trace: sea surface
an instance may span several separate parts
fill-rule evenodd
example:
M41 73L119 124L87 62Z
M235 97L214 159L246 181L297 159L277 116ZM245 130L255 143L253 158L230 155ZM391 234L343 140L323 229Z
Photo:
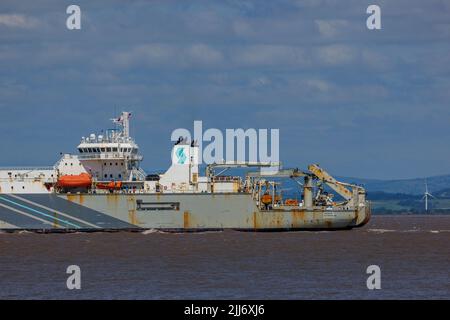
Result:
M30 233L0 234L0 299L7 299L450 299L450 216L400 216L374 216L366 227L346 231L257 233L232 231L178 234L149 231L138 233L123 232L109 233L39 234ZM68 265L79 265L81 272L81 290L69 290L65 283L69 276L66 272ZM381 290L368 290L366 283L369 276L366 272L369 265L378 265L381 271Z

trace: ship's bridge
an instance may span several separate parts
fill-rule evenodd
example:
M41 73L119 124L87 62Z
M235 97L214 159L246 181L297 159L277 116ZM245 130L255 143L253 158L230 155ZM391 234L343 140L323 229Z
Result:
M131 138L112 141L106 139L101 135L96 137L95 134L91 134L89 138L83 138L81 142L78 146L79 158L81 160L110 159L142 161L143 157L139 153L139 147Z
M132 180L144 181L145 177L145 172L139 168L139 163L143 160L143 156L139 152L139 147L129 135L129 119L131 115L129 112L122 112L121 117L111 120L121 128L109 129L97 135L93 133L86 137L82 137L81 141L77 148L79 153L77 157L81 164L92 177L98 181L103 180L119 180L123 181Z

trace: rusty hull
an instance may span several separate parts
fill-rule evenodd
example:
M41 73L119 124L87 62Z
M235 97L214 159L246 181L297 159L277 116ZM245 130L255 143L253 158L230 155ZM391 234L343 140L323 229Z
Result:
M313 207L309 210L299 207L295 209L286 207L273 210L259 210L250 194L243 193L221 194L177 193L179 194L113 194L93 195L89 194L79 195L57 195L70 201L121 220L125 221L139 229L154 229L184 231L196 231L216 229L231 229L251 231L315 230L320 229L334 230L339 229L348 229L361 226L368 222L370 215L370 208L364 207L357 210L336 207L332 210L321 207ZM171 210L157 207L159 203L172 203L180 203L176 210ZM145 204L151 205L148 210L137 208L136 204L138 200Z

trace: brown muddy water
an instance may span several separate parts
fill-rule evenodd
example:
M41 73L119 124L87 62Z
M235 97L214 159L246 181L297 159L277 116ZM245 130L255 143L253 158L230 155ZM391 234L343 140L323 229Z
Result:
M347 231L260 233L252 233L232 231L182 234L153 232L135 233L122 232L110 233L40 234L26 233L0 234L0 299L7 299L450 299L450 216L375 216L366 227ZM66 268L70 265L78 265L81 269L81 290L68 290L66 286ZM378 265L381 269L381 290L368 290L366 284L367 276L366 270L369 265Z

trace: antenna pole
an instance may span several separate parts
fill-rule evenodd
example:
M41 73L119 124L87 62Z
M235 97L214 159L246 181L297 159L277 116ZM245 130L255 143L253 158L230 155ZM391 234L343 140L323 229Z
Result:
M125 137L129 137L129 121L130 113L128 112L122 112L122 114L123 132Z

